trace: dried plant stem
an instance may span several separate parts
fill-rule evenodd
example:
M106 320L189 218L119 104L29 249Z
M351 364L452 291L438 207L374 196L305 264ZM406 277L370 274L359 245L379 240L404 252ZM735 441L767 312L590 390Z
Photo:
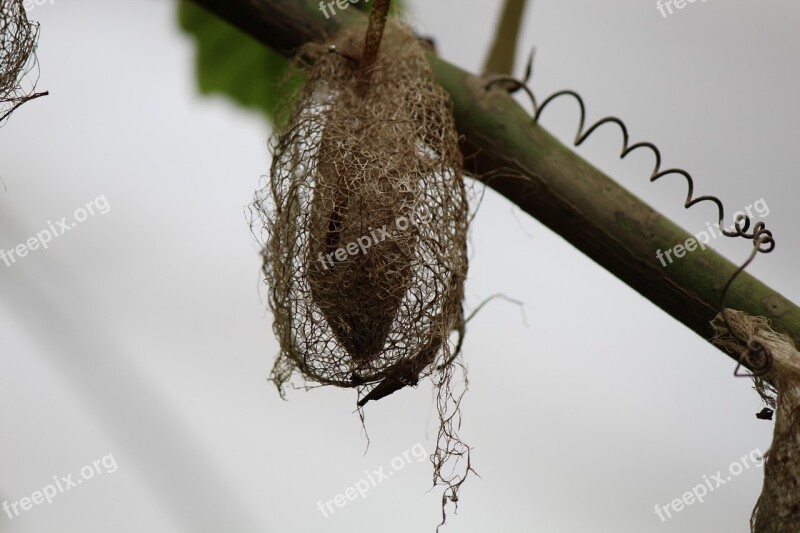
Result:
M361 61L361 84L363 88L367 88L369 84L372 68L377 58L380 48L382 38L387 18L391 0L376 0L370 13Z
M711 249L694 252L697 261L685 260L663 269L655 258L655 249L668 249L692 236L588 163L538 126L531 127L530 114L502 91L484 92L478 78L430 54L429 60L437 80L450 95L468 169L491 187L549 227L610 272L706 340L714 336L710 323L719 311L719 300L723 284L738 267ZM288 51L308 41L319 40L347 25L363 21L363 14L351 9L334 20L318 16L317 2L309 0L193 0L276 50ZM796 345L800 345L800 308L745 271L730 289L726 306L770 319L774 331L790 335ZM739 353L720 349L738 362ZM597 191L605 191L599 201Z

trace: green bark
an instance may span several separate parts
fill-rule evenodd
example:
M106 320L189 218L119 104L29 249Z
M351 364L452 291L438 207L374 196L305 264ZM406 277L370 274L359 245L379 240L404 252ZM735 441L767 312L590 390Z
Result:
M496 28L495 37L484 67L484 74L512 74L516 57L518 35L525 7L526 0L505 0L502 12Z
M722 288L737 267L711 249L694 251L688 256L665 267L656 259L656 250L668 250L692 236L660 214L563 145L540 127L533 125L529 114L502 90L485 91L482 80L431 54L430 63L437 80L451 96L458 130L464 139L462 147L469 172L536 218L673 317L707 340L713 335L709 322L717 315ZM291 54L297 47L310 40L321 40L345 25L364 19L364 14L350 8L327 20L319 9L319 2L312 0L193 0L267 45L285 54ZM744 272L729 290L727 306L769 318L774 330L788 334L800 347L800 309L760 281Z

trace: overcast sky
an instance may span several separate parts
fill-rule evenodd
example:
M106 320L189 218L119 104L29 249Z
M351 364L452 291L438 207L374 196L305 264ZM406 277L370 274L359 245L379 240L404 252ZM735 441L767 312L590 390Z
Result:
M430 383L397 393L367 407L368 453L351 390L290 391L284 402L267 379L277 347L259 276L258 249L250 234L245 208L269 164L267 123L221 98L200 98L193 79L193 44L177 30L174 1L41 0L29 14L41 23L39 87L52 95L23 106L0 132L0 249L10 250L65 218L70 230L9 266L0 261L0 501L16 502L57 483L56 496L16 515L0 509L0 533L56 531L155 533L432 531L439 517L440 488L430 490L431 464L414 454L433 452L436 419ZM480 475L464 484L459 510L442 532L744 532L762 483L763 470L740 458L769 449L773 424L754 418L762 404L747 380L734 378L732 361L505 200L488 190L471 227L467 311L497 292L525 302L524 308L494 301L470 323L463 351L471 385L463 405L463 437L473 448L473 465ZM654 1L539 0L525 13L519 55L537 46L534 89L540 96L562 88L577 89L586 100L590 120L612 113L625 119L634 140L651 140L661 147L665 165L685 167L697 177L697 194L718 194L731 212L762 201L778 249L754 262L750 271L792 301L800 302L797 145L800 5L793 1L697 1L662 17ZM474 73L482 66L501 3L475 0L409 0L409 18L419 32L434 36L441 56ZM649 184L650 158L618 162L618 135L608 130L578 149L583 156L693 234L715 219L712 207L682 208L686 185L678 178ZM725 484L662 521L654 511L721 472ZM394 474L326 516L317 508L381 468ZM543 125L564 141L575 135L576 109L563 104L544 115ZM712 243L737 264L749 254L749 242Z

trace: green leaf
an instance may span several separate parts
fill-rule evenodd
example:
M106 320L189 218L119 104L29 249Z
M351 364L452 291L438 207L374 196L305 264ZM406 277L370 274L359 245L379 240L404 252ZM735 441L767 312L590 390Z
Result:
M292 92L303 79L298 74L288 79L289 63L285 58L201 7L187 0L181 0L178 4L178 22L180 29L194 41L196 52L195 68L197 85L200 93L204 95L223 95L244 108L258 112L270 122L274 122L276 106L284 100L284 95ZM402 2L394 0L391 12L396 13L402 10ZM363 1L353 5L364 10L369 4Z
M284 83L289 67L288 60L194 3L183 0L179 2L178 21L180 29L194 40L196 51L196 81L200 93L204 95L223 95L243 107L260 113L270 121L274 119L274 111L279 101L282 90L291 90L299 81L295 79Z

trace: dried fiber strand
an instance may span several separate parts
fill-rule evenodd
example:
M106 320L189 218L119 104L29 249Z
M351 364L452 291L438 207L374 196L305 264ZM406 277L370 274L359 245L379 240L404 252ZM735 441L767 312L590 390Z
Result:
M48 93L34 93L38 76L38 66L35 54L39 28L38 24L28 21L22 0L0 0L0 125L2 125L15 110L24 103Z
M756 389L766 403L776 408L772 446L765 455L763 489L751 516L751 532L756 533L800 533L800 355L790 337L773 331L764 317L752 317L741 311L726 309L735 336L727 328L721 313L711 322L716 332L713 343L732 353L742 352L744 346L735 338L756 338L769 349L772 357L769 369L763 376L753 377Z
M451 332L461 327L464 286L468 264L466 250L468 207L457 135L448 96L435 82L421 45L409 29L395 21L387 21L380 50L369 69L369 88L364 92L361 69L365 27L347 28L325 46L309 44L299 51L308 80L291 99L296 102L285 125L273 140L273 159L268 186L257 193L253 207L261 223L265 275L280 351L270 376L281 392L295 373L310 383L358 389L358 408L431 376L436 387L440 426L434 462L434 483L446 485L444 501L457 501L459 487L470 470L469 449L458 437L462 391L456 393L455 372L464 368L452 356Z

